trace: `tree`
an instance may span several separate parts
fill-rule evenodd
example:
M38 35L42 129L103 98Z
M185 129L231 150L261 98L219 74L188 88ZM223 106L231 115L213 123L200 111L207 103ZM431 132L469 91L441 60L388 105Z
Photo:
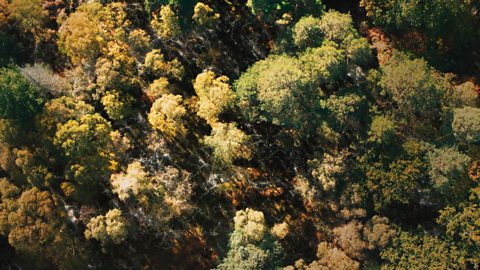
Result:
M149 85L147 90L146 91L147 96L153 101L157 100L159 98L163 95L168 94L172 92L171 86L167 78L165 77L159 77L161 78L155 80Z
M100 88L100 93L102 94L108 90L113 90L120 91L122 94L130 92L140 88L140 81L138 77L138 73L136 60L131 54L127 46L119 42L113 41L108 43L103 52L103 56L97 59L95 72L97 84Z
M345 162L345 156L340 154L336 155L325 153L321 159L316 159L308 160L307 164L311 172L312 177L319 182L321 187L326 191L334 189L337 185L337 181L340 177L345 171L344 160Z
M373 118L371 124L370 129L368 132L368 141L378 144L383 144L385 145L391 143L395 137L395 133L396 125L390 117L382 115L378 115Z
M438 238L427 234L415 234L402 231L396 236L386 250L381 253L381 256L384 261L381 268L382 270L399 269L410 269L414 270L427 269L465 269L464 254L460 251L456 249L453 245Z
M456 107L480 107L480 100L479 95L476 90L476 88L477 88L475 84L469 81L468 81L464 83L456 86L452 95L452 104Z
M461 186L464 191L468 190L466 180L468 183L467 170L471 162L471 158L454 148L441 148L439 149L435 149L427 155L430 162L430 176L434 186L437 188L445 190L447 194L450 194L456 190L455 186Z
M169 138L174 138L180 136L184 136L187 130L186 129L182 118L186 115L186 110L182 104L182 98L180 95L166 94L160 98L155 101L152 107L148 116L148 119L151 125L163 133Z
M15 21L15 24L22 34L31 34L35 40L35 44L39 44L40 42L44 40L48 37L47 24L49 20L47 11L43 9L41 0L13 0L8 6L9 19Z
M163 39L170 39L175 37L181 34L181 30L178 18L173 11L170 5L166 5L161 7L158 13L154 13L153 18L150 23L151 26L159 37Z
M214 26L219 23L220 14L214 12L214 10L209 6L201 2L199 2L195 5L194 10L194 14L192 18L194 22L201 26L205 27L210 28Z
M171 215L179 217L195 207L190 200L193 194L193 187L191 179L191 174L185 170L176 168L172 166L168 166L163 169L165 170L154 176L159 183L163 184L165 191L164 203L168 205L169 211Z
M329 45L324 45L321 47L307 50L304 54L301 55L299 59L310 80L326 85L334 85L335 82L345 77L346 73L346 60L343 51Z
M30 84L20 73L18 70L13 69L1 68L0 71L0 117L22 123L28 122L37 114L41 111L44 101L37 89Z
M104 42L100 36L99 21L99 14L102 8L101 4L97 2L92 2L83 4L62 23L58 33L59 37L58 41L60 49L68 56L75 65L82 64L88 64L94 62L99 54Z
M383 75L381 79L380 84L385 91L389 94L395 103L397 108L396 113L401 117L406 119L409 124L418 129L433 129L432 123L441 116L442 97L445 92L445 88L444 81L431 68L423 59L417 59L411 60L405 55L398 52L395 52L391 59L382 68ZM415 124L421 122L421 127ZM419 118L424 120L419 122Z
M84 235L88 240L93 238L101 242L103 247L110 243L119 244L126 240L128 235L128 227L127 220L122 216L122 212L117 208L109 210L105 215L100 215L91 219L87 225Z
M468 144L471 143L476 143L480 142L480 108L465 107L465 108L453 109L454 115L452 125L453 132L455 136L459 142Z
M478 265L480 261L479 257L480 253L480 210L478 202L478 197L476 198L473 194L468 202L459 206L461 207L454 207L450 206L440 211L440 215L436 221L446 229L446 234L449 240L453 240L460 248L464 252L466 252L467 260L469 262L473 265Z
M344 14L337 11L329 11L322 16L320 23L320 28L324 34L325 38L335 42L339 44L342 44L358 35L356 31L353 26L353 22L351 16L348 14Z
M450 68L456 63L462 65L462 61L470 56L467 49L474 45L478 34L473 30L475 26L473 16L475 8L475 4L471 1L458 1L454 2L446 0L436 0L425 2L420 1L372 0L361 0L360 5L365 8L367 15L372 21L374 25L382 27L389 32L398 34L407 33L416 33L420 38L416 43L419 52L435 62L440 64L444 67ZM407 37L404 43L412 42Z
M250 137L241 130L237 128L235 123L230 123L226 124L222 123L216 123L212 128L211 135L204 138L204 143L213 149L213 157L216 163L223 165L231 165L235 159L244 159L251 160L252 151L249 145L249 141Z
M261 110L265 112L264 115L268 120L275 124L282 126L298 128L302 127L308 115L305 111L312 108L307 107L303 108L305 99L309 98L308 93L304 87L305 79L304 73L301 69L300 63L296 59L285 56L279 56L268 59L268 68L263 70L257 77L257 84L258 98Z
M133 29L129 34L128 38L128 42L132 49L137 53L142 55L151 50L151 41L150 37L146 31L142 29Z
M199 107L197 115L203 118L211 125L218 121L219 114L225 110L231 103L234 97L233 91L228 83L229 79L225 76L216 77L214 72L210 71L207 71L197 75L194 85L195 91L199 98Z
M347 256L345 252L331 244L323 240L318 246L316 256L318 258L308 265L301 259L295 262L295 266L289 266L284 269L287 270L315 270L317 269L326 270L343 269L356 270L360 269L360 264L356 261Z
M428 164L425 158L426 151L425 146L420 142L410 141L403 144L403 153L393 160L386 164L376 161L370 161L366 166L367 187L372 195L375 210L382 212L392 207L392 205L405 205L413 203L418 203L421 197L420 195L422 191L425 191L428 186Z
M81 268L85 267L86 255L85 247L72 236L63 220L66 214L63 209L59 206L59 201L56 196L47 191L42 191L35 187L22 191L4 179L0 181L0 191L2 199L2 203L0 207L0 233L8 237L9 244L14 247L17 252L28 257L27 263L32 265L27 267L44 267L48 268L53 263L58 269L68 269L71 267Z
M304 49L310 47L319 47L323 40L323 33L321 27L321 20L312 16L306 16L308 17L303 17L297 22L293 28L293 38L295 45L301 49Z
M124 118L128 117L131 112L131 104L133 101L131 97L127 95L122 96L116 91L109 91L101 98L101 102L105 109L109 117L113 120L119 121L124 119Z
M282 251L282 247L275 238L268 231L263 213L248 208L237 212L234 218L235 228L230 236L229 245L229 250L227 255L217 269L222 270L245 269L253 270L268 269L275 269L280 266Z
M57 125L61 125L65 124L69 120L78 120L85 115L94 113L94 108L90 105L80 100L81 101L74 100L73 98L62 96L62 97L50 100L46 103L42 114L39 121L40 123L40 130L45 132L45 137L52 141L57 129Z
M155 77L169 77L174 79L181 80L184 73L184 69L181 64L176 58L171 61L166 61L163 54L158 49L154 49L148 53L145 58L144 65L145 69Z
M105 179L109 173L111 164L115 157L111 149L112 143L110 135L111 131L111 126L105 119L98 114L87 114L76 120L69 120L65 123L58 126L55 134L54 143L62 152L66 158L65 171L65 177L68 183L62 186L66 188L69 185L74 187L74 194L70 191L66 193L74 198L88 201L94 197L101 179Z

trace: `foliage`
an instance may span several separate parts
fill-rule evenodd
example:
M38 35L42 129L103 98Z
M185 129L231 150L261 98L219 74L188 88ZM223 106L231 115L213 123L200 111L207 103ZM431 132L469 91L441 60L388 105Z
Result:
M20 122L26 122L32 119L35 115L39 113L42 108L44 101L37 89L30 84L21 74L18 70L3 68L0 71L0 117Z
M201 2L199 2L195 5L194 10L194 14L192 18L198 25L210 28L214 26L218 23L220 16L220 14L214 12L214 10L209 6Z
M436 237L425 234L415 234L407 232L400 232L393 240L392 244L387 249L381 253L382 258L385 262L382 266L381 270L398 269L398 268L405 269L465 269L464 255L461 251L457 250L455 246Z
M279 267L282 251L281 246L275 238L269 234L265 222L264 213L247 208L248 209L237 211L234 218L235 228L230 236L228 253L221 264L216 268L225 270L234 269L275 269Z
M169 39L173 38L177 36L181 33L181 30L178 17L175 14L170 5L162 6L158 12L154 13L153 18L150 23L151 27L160 38L165 39Z
M480 108L464 107L466 108L454 109L454 116L452 124L452 128L455 136L461 143L476 143L480 141Z
M128 235L128 231L127 222L123 216L120 210L115 208L116 209L109 210L106 215L102 215L92 218L87 225L85 232L85 237L88 239L94 238L102 243L103 246L111 242L115 244L119 244L124 241L125 241Z
M216 78L215 73L211 71L208 71L197 75L194 85L194 88L199 98L198 104L199 108L197 114L199 116L206 120L211 125L218 121L218 115L230 105L234 95L230 86L228 83L229 79L225 76L221 76Z
M185 135L186 131L182 118L186 115L186 110L182 104L182 97L178 95L169 94L165 94L155 101L152 107L148 116L148 120L153 127L164 133L166 137L173 138L179 136Z
M323 33L321 27L321 20L312 16L303 17L297 22L293 28L293 39L296 46L300 48L317 47L322 43L323 39Z
M213 159L220 164L231 165L234 160L242 158L245 159L251 159L252 151L249 145L249 136L245 134L242 130L238 129L234 123L230 123L226 124L222 123L217 123L213 125L211 135L204 138L204 143L213 149Z

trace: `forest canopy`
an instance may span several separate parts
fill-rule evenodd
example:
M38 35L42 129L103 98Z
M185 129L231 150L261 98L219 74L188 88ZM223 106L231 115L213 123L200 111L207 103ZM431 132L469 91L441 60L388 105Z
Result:
M246 0L238 1L190 0L100 1L0 0L0 269L202 269L241 270L480 269L480 3L468 0L434 0L430 1L386 0L336 1L324 0Z

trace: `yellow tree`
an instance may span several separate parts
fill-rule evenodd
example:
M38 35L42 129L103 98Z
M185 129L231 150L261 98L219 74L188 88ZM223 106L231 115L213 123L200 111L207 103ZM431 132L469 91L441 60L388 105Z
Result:
M178 17L175 14L170 6L166 5L167 6L162 6L158 13L153 14L153 18L150 23L151 26L159 37L163 39L169 39L173 38L177 36L181 33L181 30Z
M194 88L199 98L199 103L198 101L199 108L197 114L199 116L206 120L211 125L218 121L218 115L230 105L234 98L234 94L228 82L230 80L225 76L216 77L215 73L211 71L206 71L197 76L194 84Z
M173 138L179 136L185 135L186 131L183 121L183 119L186 114L186 110L182 104L182 98L180 95L166 94L160 98L155 101L152 107L148 116L148 119L151 125L163 133L169 138Z
M98 55L103 44L103 40L100 35L99 22L99 14L102 8L101 4L97 2L93 2L89 3L86 3L80 6L77 11L71 14L70 15L61 26L58 32L59 37L58 41L60 49L71 59L72 63L76 65L80 64L91 63L95 60Z

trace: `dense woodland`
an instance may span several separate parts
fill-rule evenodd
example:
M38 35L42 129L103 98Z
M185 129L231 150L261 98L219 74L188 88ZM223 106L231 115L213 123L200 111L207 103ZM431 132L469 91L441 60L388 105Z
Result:
M0 0L0 269L135 269L302 270L411 269L415 270L480 269L480 2L476 0L281 0L125 0Z

